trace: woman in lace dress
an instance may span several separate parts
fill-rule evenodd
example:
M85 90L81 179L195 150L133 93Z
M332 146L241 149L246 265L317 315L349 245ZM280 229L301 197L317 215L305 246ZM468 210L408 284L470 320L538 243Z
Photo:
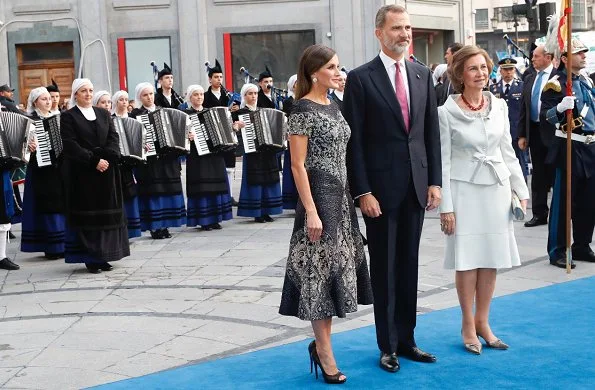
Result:
M358 304L372 304L372 295L368 270L364 250L353 203L348 191L346 165L346 150L350 135L350 130L337 105L327 98L327 89L337 88L340 78L338 58L333 50L322 45L313 45L306 49L301 57L298 69L298 84L294 106L289 119L289 130L292 153L292 170L299 196L293 233L291 240L279 313L311 321L315 337L309 348L310 357L316 366L320 366L325 380L330 383L343 383L347 378L338 370L333 354L330 337L332 316L345 317L346 313L356 312Z

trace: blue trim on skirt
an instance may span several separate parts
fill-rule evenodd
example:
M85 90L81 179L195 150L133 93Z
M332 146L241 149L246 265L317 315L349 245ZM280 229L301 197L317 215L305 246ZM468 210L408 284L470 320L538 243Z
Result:
M242 181L237 215L245 217L261 217L265 215L273 215L282 214L282 198L280 184L279 182L267 185L249 185L247 182L247 170L243 168L242 177ZM247 165L244 162L244 167Z
M141 222L141 231L154 230L172 227L180 227L186 223L186 210L184 202L184 198L182 194L158 196L139 196L138 200Z
M83 246L80 240L76 231L67 228L65 235L66 239L65 242L65 263L72 264L82 263L97 264L101 264L105 262L105 261L98 258L89 254L88 250Z
M131 238L139 237L142 235L141 228L141 223L139 207L138 201L138 197L136 196L132 198L124 201L124 214L127 219L128 237Z
M27 175L25 183L25 187L23 203L22 222L21 251L30 253L35 252L42 252L52 254L64 253L65 249L65 215L57 213L38 213L36 210L35 197L33 187L33 175Z
M227 220L233 219L231 198L228 192L224 194L216 194L197 197L189 197L187 200L187 227L198 226L205 226L210 225Z

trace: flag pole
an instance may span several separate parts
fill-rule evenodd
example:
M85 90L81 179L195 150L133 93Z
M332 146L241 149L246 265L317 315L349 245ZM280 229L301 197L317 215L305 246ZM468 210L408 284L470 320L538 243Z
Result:
M573 110L571 109L566 111L567 137L566 142L566 222L566 273L571 274L571 263L572 259L571 250L571 187L572 182L571 178L572 168L571 160L572 146L573 114ZM566 65L567 71L566 92L566 96L573 96L572 81L572 17L571 19L572 10L570 0L564 10L565 23L567 27L566 34L567 45L566 50L566 54L567 61Z

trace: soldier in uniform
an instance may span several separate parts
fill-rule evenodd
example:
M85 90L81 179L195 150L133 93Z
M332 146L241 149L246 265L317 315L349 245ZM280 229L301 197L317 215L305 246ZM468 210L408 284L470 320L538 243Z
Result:
M556 75L546 83L541 97L542 109L540 114L542 123L548 122L548 126L544 130L549 132L553 139L548 151L546 162L553 164L556 168L554 187L550 210L548 249L550 264L565 269L566 181L566 129L566 110L573 109L572 139L571 204L571 216L573 229L572 260L595 262L595 254L590 247L595 225L595 206L592 201L592 197L595 192L595 94L592 81L579 72L586 67L586 53L590 50L577 39L572 39L572 68L567 68L567 53L562 53L560 66ZM566 86L568 75L571 75L573 96L566 96ZM571 267L576 268L573 261Z
M510 127L510 132L512 139L512 144L522 169L523 175L526 179L528 174L527 165L527 161L525 153L518 147L518 134L517 127L520 113L522 93L525 84L520 80L516 78L516 67L517 61L513 58L505 57L498 62L501 79L496 83L490 86L490 92L498 98L504 99L507 102Z

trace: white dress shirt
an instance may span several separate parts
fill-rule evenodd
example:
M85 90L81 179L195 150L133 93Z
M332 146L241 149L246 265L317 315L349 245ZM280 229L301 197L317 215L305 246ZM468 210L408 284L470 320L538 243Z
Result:
M405 61L404 56L400 61L396 61L387 55L382 51L380 51L379 56L382 61L387 72L389 78L391 82L392 87L396 94L396 86L395 82L396 70L396 64L399 64L405 87L409 111L411 111L410 102L410 94L408 82L408 77L405 65Z
M541 84L539 87L540 91L543 91L543 89L548 81L553 70L553 64L550 64L548 67L543 70L544 73L541 80ZM536 83L539 72L539 70L536 75L532 89L532 93L536 87ZM540 113L541 109L541 100L539 100L538 103L538 114Z

